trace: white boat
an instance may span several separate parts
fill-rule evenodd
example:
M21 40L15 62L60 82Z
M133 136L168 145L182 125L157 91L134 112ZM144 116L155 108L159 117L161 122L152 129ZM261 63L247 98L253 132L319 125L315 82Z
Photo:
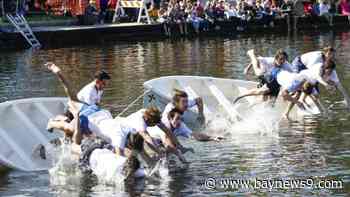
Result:
M226 117L231 120L243 119L251 116L254 112L251 106L256 102L256 97L247 97L233 106L232 102L236 97L257 86L256 82L240 80L209 77L193 76L166 76L144 82L144 86L146 93L143 100L144 107L152 106L156 106L162 110L164 109L165 105L171 101L173 91L175 88L186 91L189 96L190 97L194 98L199 96L203 98L204 104L204 112L206 117L212 117L218 114L225 114ZM290 117L297 119L306 115L310 115L319 114L320 112L314 103L308 98L307 103L311 105L306 110L302 110L297 107L294 108L290 114ZM198 126L196 119L197 109L192 108L184 114L184 121L188 124L194 127ZM274 115L280 117L287 107L287 102L284 101L279 97L273 108ZM271 110L268 112L272 113Z
M62 114L65 108L67 100L66 98L53 97L51 98L36 98L16 100L0 103L1 124L0 125L0 165L8 168L26 171L33 171L46 170L50 168L53 162L48 158L44 158L38 157L38 155L34 153L38 146L50 144L49 142L54 139L60 137L59 132L47 133L46 126L49 119L59 114Z

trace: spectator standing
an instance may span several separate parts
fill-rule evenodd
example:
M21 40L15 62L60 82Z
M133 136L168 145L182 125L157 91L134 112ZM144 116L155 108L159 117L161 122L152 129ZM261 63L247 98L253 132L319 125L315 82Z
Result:
M348 18L349 24L350 22L350 0L341 0L338 7L339 11L342 14L340 15L347 16Z
M324 17L328 20L330 26L333 26L333 17L330 13L329 10L330 12L330 5L324 0L320 0L318 6L319 6L318 11L319 9L319 16Z
M292 13L294 17L294 26L293 24L295 31L297 28L297 26L298 18L303 16L305 15L304 8L303 0L296 0L294 3L292 11Z
M108 5L109 0L99 0L100 2L100 12L98 17L98 21L100 24L104 24L107 13Z

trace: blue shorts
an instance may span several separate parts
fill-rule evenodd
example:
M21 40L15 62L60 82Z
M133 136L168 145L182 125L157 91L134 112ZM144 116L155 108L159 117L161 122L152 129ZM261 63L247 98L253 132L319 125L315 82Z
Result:
M298 73L303 70L307 69L307 67L302 63L301 58L300 56L296 57L292 62L293 72Z
M288 92L291 93L293 93L299 91L301 87L302 81L296 80L295 79L292 83L292 85L288 88Z
M79 113L79 116L80 130L82 134L90 134L92 133L89 128L89 123L88 116L92 115L92 114L97 112L101 110L97 105L90 105L84 104L81 109Z

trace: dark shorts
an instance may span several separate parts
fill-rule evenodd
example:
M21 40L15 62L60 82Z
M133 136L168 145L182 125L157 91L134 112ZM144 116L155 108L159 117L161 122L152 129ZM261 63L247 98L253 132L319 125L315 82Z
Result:
M266 80L266 77L262 75L258 77L258 83L257 87L260 88L264 86L265 84L269 90L269 93L265 95L270 95L274 97L277 97L279 93L280 89L280 85L278 83L276 79L274 79L270 81Z
M270 95L274 97L277 97L279 93L280 89L280 85L278 83L276 79L275 79L271 81L266 83L267 86L270 91L271 92L267 95Z

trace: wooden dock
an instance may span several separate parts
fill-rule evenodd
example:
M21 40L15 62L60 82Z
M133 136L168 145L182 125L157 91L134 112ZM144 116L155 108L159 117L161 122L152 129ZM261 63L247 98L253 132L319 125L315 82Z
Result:
M38 38L43 47L63 47L69 45L86 44L97 43L101 41L112 40L145 40L164 39L168 38L163 32L162 24L123 23L118 24L109 24L86 26L76 26L72 25L66 26L36 26L32 28L33 31ZM235 24L231 21L218 21L213 25L211 25L209 32L203 32L198 36L226 35L226 36L250 33L288 33L289 30L286 19L275 19L273 27L266 27L258 21L249 21L246 31L237 31ZM346 16L334 16L334 26L329 26L328 22L324 19L317 20L316 22L306 17L302 17L298 19L298 30L311 30L316 31L324 29L329 30L349 29L350 25ZM22 36L16 31L2 31L0 26L0 49L18 49L29 48ZM197 36L194 32L192 28L189 28L190 32L188 36L192 37ZM179 32L174 32L172 36L179 37ZM293 18L291 18L291 24L293 24Z

